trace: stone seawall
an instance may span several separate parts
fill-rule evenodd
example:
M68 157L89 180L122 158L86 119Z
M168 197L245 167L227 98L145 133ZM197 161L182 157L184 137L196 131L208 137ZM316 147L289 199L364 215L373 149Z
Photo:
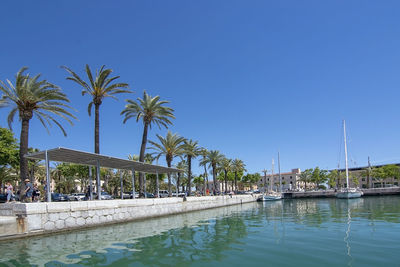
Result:
M188 212L232 205L256 201L258 195L235 195L237 196L195 197L188 197L186 201L180 198L143 199L121 200L66 202L36 203L9 203L0 205L0 239L16 238L36 234L42 234L60 231L76 229L114 223L144 219L148 218Z
M325 198L336 197L337 192L333 190L322 190L321 191L317 191L295 192L287 192L283 193L284 197L284 198L288 199L293 198ZM372 196L393 195L400 194L400 187L392 187L388 188L381 188L361 189L362 193L363 191L364 196Z

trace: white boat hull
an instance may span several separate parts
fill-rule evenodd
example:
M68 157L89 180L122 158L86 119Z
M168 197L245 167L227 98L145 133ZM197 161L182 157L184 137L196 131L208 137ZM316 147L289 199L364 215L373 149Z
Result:
M258 198L258 201L273 201L282 199L282 195L278 195L279 194L275 195L263 195Z
M363 194L363 192L359 191L345 191L341 192L338 192L336 195L336 197L341 199L345 199L360 198Z

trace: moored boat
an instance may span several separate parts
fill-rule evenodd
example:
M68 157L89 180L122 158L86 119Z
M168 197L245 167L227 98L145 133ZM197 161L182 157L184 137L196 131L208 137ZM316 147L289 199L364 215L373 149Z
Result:
M337 198L346 199L358 198L362 196L363 194L364 193L360 190L356 188L350 188L349 185L349 178L348 167L347 150L346 127L344 119L343 121L344 141L345 156L345 160L346 180L346 188L344 188L336 194L336 196Z
M364 193L360 190L355 188L345 188L337 193L336 196L338 198L345 199L358 198L362 196L363 194Z
M271 179L270 183L271 187L270 191L265 193L258 198L257 201L272 201L279 200L283 198L282 195L281 191L282 191L281 183L280 164L280 159L279 154L278 152L278 157L279 173L280 191L281 192L277 192L273 191L272 186L274 183L274 161L272 158L272 168L271 173L272 171Z
M265 194L264 194L258 197L257 201L271 201L278 200L282 199L282 194L278 192L270 192Z

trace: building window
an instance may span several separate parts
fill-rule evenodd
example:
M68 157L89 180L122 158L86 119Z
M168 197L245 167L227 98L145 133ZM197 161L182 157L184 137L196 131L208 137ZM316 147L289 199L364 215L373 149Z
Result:
M292 176L290 176L290 179L292 179Z
M367 179L363 178L362 177L362 181L365 181Z

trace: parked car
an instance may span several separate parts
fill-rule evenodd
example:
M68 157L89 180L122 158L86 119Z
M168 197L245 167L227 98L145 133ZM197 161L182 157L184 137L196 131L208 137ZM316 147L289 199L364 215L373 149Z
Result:
M101 192L101 200L111 200L115 198L106 192ZM97 193L93 193L93 199L97 199Z
M51 200L56 202L61 201L68 201L69 199L67 195L59 193L51 193Z
M3 203L7 201L7 194L0 194L0 203Z
M7 200L7 194L0 194L0 203L5 203ZM18 194L14 194L12 198L10 199L12 200L19 201L19 196Z
M147 192L146 193L146 198L155 198L155 195L151 193ZM144 196L143 192L140 196L140 197L144 197ZM136 198L138 198L138 195L136 195Z
M129 192L124 192L123 195L124 199L133 199L133 195L131 191ZM139 197L139 193L137 192L135 192L135 198L138 198Z
M146 192L146 198L155 198L155 195L152 193L150 193Z
M85 193L73 193L72 195L71 193L68 197L69 201L81 201L85 199Z
M160 198L168 197L169 195L169 194L168 190L159 190L159 194Z

